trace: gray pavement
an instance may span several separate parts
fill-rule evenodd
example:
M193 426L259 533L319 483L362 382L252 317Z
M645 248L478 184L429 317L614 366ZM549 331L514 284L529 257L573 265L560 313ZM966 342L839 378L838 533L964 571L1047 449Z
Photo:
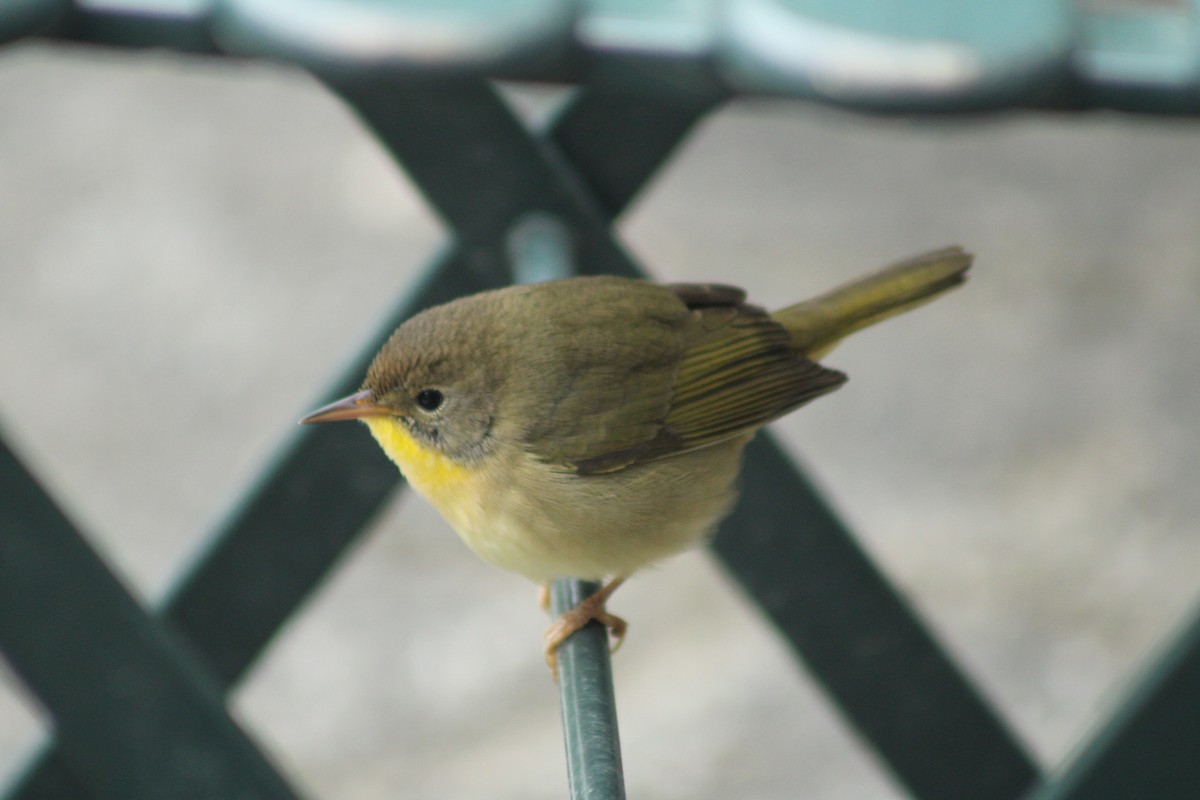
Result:
M1025 115L932 124L862 118L795 103L735 102L705 123L620 225L626 244L661 278L734 281L771 306L802 297L897 257L956 242L979 254L974 276L963 291L847 343L826 360L852 376L849 385L774 426L893 577L1046 765L1064 758L1200 596L1199 426L1200 130L1187 121L1146 121L1105 114L1052 117ZM24 45L0 49L0 254L0 424L109 559L145 598L158 597L219 515L437 247L442 233L418 196L339 102L302 73L267 65ZM556 695L540 656L541 616L528 583L478 563L419 498L404 495L284 634L234 699L237 716L313 798L561 798L565 784ZM633 624L615 667L631 798L900 798L752 607L704 553L689 553L635 579L611 604ZM39 716L10 678L0 684L0 774L38 738Z

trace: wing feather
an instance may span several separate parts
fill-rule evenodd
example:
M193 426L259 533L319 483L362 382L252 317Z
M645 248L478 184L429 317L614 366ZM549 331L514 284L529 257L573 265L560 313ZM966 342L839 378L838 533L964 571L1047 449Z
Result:
M744 303L744 293L732 287L683 285L670 287L687 306L693 320L670 389L668 408L655 437L633 458L620 466L662 458L703 447L750 432L818 396L837 388L846 380L842 373L826 368L791 351L789 333L761 309ZM581 471L592 471L602 463L610 468L619 460L603 459L575 465Z

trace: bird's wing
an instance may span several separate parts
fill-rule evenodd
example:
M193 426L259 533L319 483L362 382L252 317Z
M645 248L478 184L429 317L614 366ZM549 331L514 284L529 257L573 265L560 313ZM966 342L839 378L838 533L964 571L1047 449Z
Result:
M696 298L702 288L702 303L711 295L712 287L685 285L671 287L691 307L700 331L685 352L673 385L671 403L658 444L647 451L646 457L658 457L709 445L755 429L844 384L845 374L825 367L791 351L789 333L763 310L732 297L720 304L700 305Z
M846 377L791 352L788 332L759 308L746 304L741 289L713 284L681 284L667 287L679 312L673 319L659 311L649 318L639 314L637 325L649 328L637 339L639 346L614 358L612 351L592 368L576 370L578 384L571 389L568 398L591 397L587 408L576 408L574 417L563 405L556 407L537 437L539 455L545 460L580 474L602 473L704 447L753 430L816 397L840 386ZM656 340L650 329L664 325Z
M669 410L673 380L687 341L690 312L672 293L655 284L614 277L596 277L538 286L538 306L524 316L528 342L554 341L554 347L527 347L525 353L538 355L516 361L524 373L508 379L517 384L508 396L522 398L522 426L513 436L522 447L543 462L570 472L603 472L617 470L638 460L658 435ZM510 419L517 414L498 415Z

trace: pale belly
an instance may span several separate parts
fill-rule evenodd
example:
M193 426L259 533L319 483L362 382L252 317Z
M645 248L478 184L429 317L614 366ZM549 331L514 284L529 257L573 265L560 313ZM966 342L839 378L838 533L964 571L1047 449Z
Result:
M397 464L411 485L432 503L473 552L486 561L541 583L562 576L597 580L627 574L703 541L733 505L741 452L750 435L684 454L602 475L584 476L557 471L524 454L492 460L486 469L464 467L417 447L397 423L378 418L365 420L382 448Z
M589 476L560 473L529 460L476 479L468 501L433 502L470 548L484 560L541 582L564 576L596 580L625 575L704 541L736 500L735 486L744 439L613 473Z

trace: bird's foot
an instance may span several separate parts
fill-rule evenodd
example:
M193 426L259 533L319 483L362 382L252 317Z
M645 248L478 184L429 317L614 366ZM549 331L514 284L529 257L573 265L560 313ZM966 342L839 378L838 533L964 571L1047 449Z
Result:
M608 612L605 607L606 600L623 582L625 578L617 578L605 584L602 588L579 603L576 607L560 615L547 630L545 636L545 657L553 676L557 679L557 650L569 637L592 621L597 621L606 627L614 640L610 652L616 652L623 642L628 626L625 620ZM543 587L544 591L539 593L539 600L549 597L548 587Z

